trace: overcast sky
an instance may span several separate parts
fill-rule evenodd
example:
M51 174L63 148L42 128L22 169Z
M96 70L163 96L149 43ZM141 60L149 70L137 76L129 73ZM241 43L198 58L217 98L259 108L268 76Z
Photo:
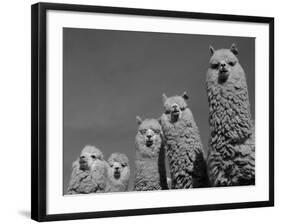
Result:
M185 90L189 95L189 104L199 128L203 145L206 150L209 135L208 112L208 105L205 85L206 73L210 56L209 45L213 45L214 49L229 48L234 41L239 49L239 60L246 73L247 77L252 116L254 120L255 46L255 39L253 38L160 33L103 30L68 28L63 29L63 91L64 146L63 151L64 193L67 187L71 172L71 164L79 155L83 147L88 144L94 145L102 150L106 159L114 152L126 153L129 158L131 169L131 184L134 177L135 139L137 128L135 116L139 115L143 118L158 118L163 111L162 98L162 92L168 96L182 94Z

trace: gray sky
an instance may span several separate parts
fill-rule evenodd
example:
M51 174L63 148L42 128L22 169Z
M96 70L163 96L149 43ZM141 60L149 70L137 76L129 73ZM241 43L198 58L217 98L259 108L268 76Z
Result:
M131 184L134 177L135 139L137 128L135 116L139 115L143 118L158 118L163 112L162 98L162 92L169 96L182 93L186 90L189 95L189 104L199 128L204 147L206 151L209 133L208 114L208 105L205 85L206 73L210 56L209 45L213 45L214 49L229 48L234 41L239 49L238 58L247 75L249 93L252 115L254 120L255 62L255 39L251 38L199 35L120 31L70 28L63 28L63 115L64 123L63 132L64 140L63 157L64 193L67 188L71 172L71 164L79 155L83 147L87 144L91 144L101 149L107 159L111 153L116 152L125 153L129 158L131 169Z

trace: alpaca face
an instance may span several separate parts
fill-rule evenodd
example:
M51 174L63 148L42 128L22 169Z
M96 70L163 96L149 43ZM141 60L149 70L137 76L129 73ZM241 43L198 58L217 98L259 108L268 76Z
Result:
M147 147L151 147L154 143L157 138L157 137L160 133L160 130L156 128L150 128L142 127L139 131L143 137L145 144Z
M211 47L211 52L210 65L208 74L210 75L209 79L215 81L219 84L224 84L228 82L232 82L233 83L240 79L244 74L240 65L237 57L238 51L234 44L230 49L224 49L216 50L216 51L212 48Z
M183 114L183 113L187 108L187 104L186 99L187 101L188 97L185 92L183 95L184 96L180 96L166 97L166 95L163 95L163 101L164 105L165 113L164 113L167 119L168 120L172 123L175 123L182 118Z
M233 73L232 70L235 69L236 63L237 65L238 60L234 54L229 50L225 49L221 49L221 50L216 51L210 60L210 68L214 70L214 72L217 76L217 78L219 83L222 83L226 82L230 74Z
M156 119L146 119L143 121L138 121L139 126L138 131L136 138L136 143L140 152L143 156L153 157L158 155L162 140L162 129L159 123Z
M100 150L92 146L86 146L82 151L79 158L79 168L82 170L90 170L93 165L94 165L95 161L103 159L103 156Z
M117 184L129 179L130 171L128 159L126 155L118 153L113 153L110 157L108 161L108 166L109 164L108 171L108 178L113 182Z

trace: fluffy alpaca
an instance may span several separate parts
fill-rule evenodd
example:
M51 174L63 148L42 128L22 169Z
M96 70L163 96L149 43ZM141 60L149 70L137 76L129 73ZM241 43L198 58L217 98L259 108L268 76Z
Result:
M72 167L73 169L67 192L69 194L85 194L99 192L104 192L106 185L106 174L107 164L103 159L103 155L101 151L95 147L87 145L83 149L81 153L79 158L74 162Z
M126 155L124 154L116 153L112 153L108 160L107 179L106 193L107 192L121 192L126 191L128 190L130 173L129 161Z
M209 121L211 130L210 147L208 154L208 160L209 174L212 185L217 186L248 185L255 184L255 156L254 133L254 125L251 119L250 107L245 73L239 62L237 57L238 51L234 43L230 49L221 49L215 51L213 47L210 47L211 55L210 62L210 66L207 72L207 88L209 107Z
M168 97L163 93L163 100L165 112L161 117L161 124L167 146L167 152L171 175L172 182L171 184L173 189L181 189L207 186L208 180L206 170L206 164L203 155L203 151L198 129L193 117L191 110L188 108L187 103L188 96L185 92L182 96L178 96Z
M162 131L161 127L159 123L156 119L147 119L143 120L137 116L138 130L136 137L136 168L135 177L134 190L138 191L159 190L164 189L168 189L166 180L165 161L165 153L163 145L162 136Z

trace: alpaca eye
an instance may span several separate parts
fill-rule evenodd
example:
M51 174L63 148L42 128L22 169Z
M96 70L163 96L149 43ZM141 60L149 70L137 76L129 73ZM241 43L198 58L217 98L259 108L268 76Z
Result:
M94 155L90 156L94 159L97 157Z
M183 111L187 108L184 107L181 107L180 110Z
M234 61L230 61L228 64L231 66L234 66L235 64L235 62Z
M219 67L219 63L212 63L211 66L211 68L216 69Z
M144 129L140 130L141 135L142 134L145 134L147 130L145 129Z
M126 165L124 164L122 164L123 169Z
M160 132L160 130L156 129L153 131L157 134L161 133Z
M166 114L170 114L170 110L166 110L165 113Z

